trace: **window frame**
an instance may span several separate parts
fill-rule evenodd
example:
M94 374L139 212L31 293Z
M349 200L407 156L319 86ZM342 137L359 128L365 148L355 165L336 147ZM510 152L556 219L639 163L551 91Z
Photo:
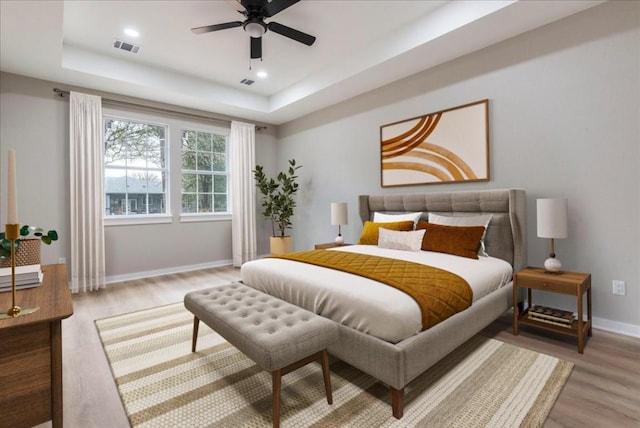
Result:
M164 168L156 168L138 167L134 168L124 167L120 168L125 171L135 169L149 171L159 171L165 175L166 179L166 185L164 189L165 213L136 214L110 215L106 215L107 208L106 203L107 194L106 189L102 192L105 203L103 218L105 226L118 225L171 223L173 218L171 207L171 188L172 184L171 175L171 135L170 137L171 129L170 124L147 118L140 118L133 114L125 116L120 114L103 113L102 117L103 135L103 140L107 120L112 120L132 122L153 126L163 127L165 131L164 141L164 160L165 164ZM103 186L106 187L106 176L105 172L108 167L103 159ZM107 147L103 141L103 158Z
M180 140L179 156L180 164L180 172L179 170L180 183L179 187L180 191L179 203L180 211L180 222L219 221L231 220L232 212L231 201L231 169L229 139L230 137L230 129L215 127L204 127L200 125L186 123L181 125L179 130ZM183 184L182 180L185 173L190 173L197 174L203 172L199 170L185 170L183 167L183 139L186 132L191 132L213 134L225 137L225 159L226 173L209 172L212 178L216 175L224 175L226 179L227 211L223 212L199 212L187 213L182 211L183 191ZM212 182L212 198L216 194L213 190L213 179ZM197 198L199 193L195 193ZM212 207L214 203L212 199Z

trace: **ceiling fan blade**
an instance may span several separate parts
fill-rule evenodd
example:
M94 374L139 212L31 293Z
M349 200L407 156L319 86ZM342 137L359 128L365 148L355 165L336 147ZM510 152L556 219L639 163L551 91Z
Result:
M316 41L316 37L310 35L299 31L276 22L271 22L267 24L268 29L274 32L299 42L310 46Z
M262 58L262 38L260 37L258 38L250 37L250 58L253 59Z
M240 21L233 21L235 22L230 22L219 24L192 28L191 31L196 34L201 34L221 30L233 28L242 26L243 23Z
M263 10L265 11L265 17L271 17L285 9L298 2L300 0L273 0L270 2L266 3Z
M246 10L239 0L225 0L226 3L230 5L230 7L243 14L247 11Z

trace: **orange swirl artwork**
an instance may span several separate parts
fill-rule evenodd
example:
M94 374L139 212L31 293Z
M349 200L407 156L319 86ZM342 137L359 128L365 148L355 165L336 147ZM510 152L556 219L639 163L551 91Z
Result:
M461 106L386 125L380 126L381 150L381 183L382 187L459 182L489 181L489 159L488 100L483 100Z

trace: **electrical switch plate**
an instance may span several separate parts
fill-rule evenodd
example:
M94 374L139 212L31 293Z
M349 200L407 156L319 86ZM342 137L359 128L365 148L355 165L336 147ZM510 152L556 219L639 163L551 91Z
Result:
M624 295L626 294L625 287L625 281L617 280L613 280L612 283L612 293L615 295Z

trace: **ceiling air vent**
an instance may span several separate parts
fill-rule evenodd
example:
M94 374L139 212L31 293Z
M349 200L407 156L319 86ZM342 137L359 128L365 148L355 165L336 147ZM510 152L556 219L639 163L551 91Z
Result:
M247 78L243 79L239 82L242 84L249 85L251 85L256 82L255 81L250 79L245 79Z
M141 48L141 46L137 45L116 39L113 39L113 47L119 50L121 50L136 54L137 53L138 53Z

